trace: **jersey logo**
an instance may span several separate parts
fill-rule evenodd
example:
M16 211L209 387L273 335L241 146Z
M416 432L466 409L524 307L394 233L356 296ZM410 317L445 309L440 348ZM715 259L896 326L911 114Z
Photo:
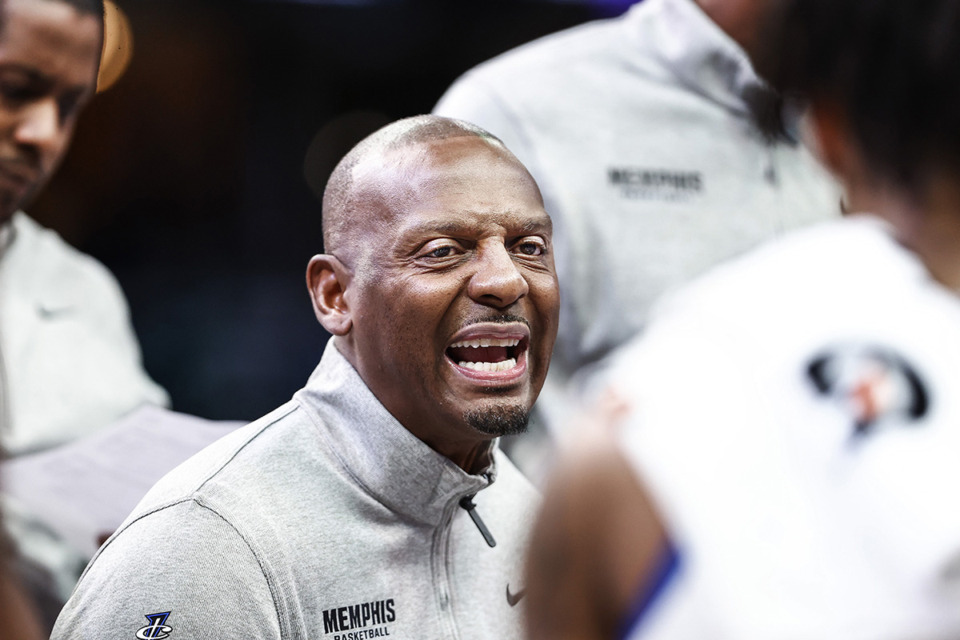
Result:
M523 589L515 593L511 593L510 586L511 585L507 584L506 589L506 598L508 603L510 607L515 607L526 594L526 589Z
M44 319L52 319L64 317L71 315L74 309L70 306L61 306L51 305L44 303L42 303L37 306L37 312L40 317Z
M916 369L901 356L889 349L875 346L845 345L828 350L812 359L807 368L807 375L818 392L835 400L849 411L854 421L854 436L865 436L883 423L891 421L916 422L929 412L930 400L929 393Z
M608 167L607 176L609 185L618 191L623 198L632 199L666 201L687 201L704 193L704 177L700 171L692 170L679 170L660 168L648 168L628 166Z
M161 640L168 637L172 631L172 627L165 625L171 611L159 613L149 614L145 616L150 624L139 629L136 634L136 638L140 640Z

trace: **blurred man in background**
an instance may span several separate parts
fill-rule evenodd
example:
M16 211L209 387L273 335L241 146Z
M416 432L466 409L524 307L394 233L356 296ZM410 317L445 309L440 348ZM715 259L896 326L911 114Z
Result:
M49 633L44 630L43 625L33 603L25 595L15 572L11 570L11 563L13 552L5 535L0 543L0 637L5 639L22 640L42 640L49 637Z
M0 442L11 457L52 447L105 426L143 403L167 403L166 393L145 374L123 294L114 278L100 263L67 245L55 232L40 227L21 210L44 185L67 152L79 114L96 91L103 36L103 8L100 0L3 0L0 39ZM35 530L28 514L18 514L13 504L8 523L22 553L52 573L58 584L48 586L54 600L65 597L83 564L68 549Z
M611 373L612 400L597 421L624 429L567 462L551 484L532 547L529 592L532 638L628 638L636 640L816 638L820 639L911 640L960 638L960 512L954 505L960 481L960 185L960 1L786 0L784 16L767 36L777 51L776 84L810 101L812 131L825 162L845 186L852 216L842 221L799 232L712 271L660 306L644 336L627 348Z
M652 302L664 292L715 265L789 229L838 216L840 199L837 187L798 140L797 116L783 111L781 99L758 77L750 60L774 0L645 0L620 18L588 24L535 41L473 69L457 81L435 107L435 113L474 122L503 139L536 177L556 226L558 274L564 297L554 363L536 410L554 432L601 375L607 355L644 328ZM543 472L548 442L516 442L517 463L535 479Z

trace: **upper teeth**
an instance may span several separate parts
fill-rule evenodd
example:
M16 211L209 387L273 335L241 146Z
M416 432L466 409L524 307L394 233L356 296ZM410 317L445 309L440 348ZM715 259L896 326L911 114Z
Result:
M479 339L462 341L451 345L451 348L472 347L472 348L487 347L514 347L518 345L521 340L513 338L481 338Z

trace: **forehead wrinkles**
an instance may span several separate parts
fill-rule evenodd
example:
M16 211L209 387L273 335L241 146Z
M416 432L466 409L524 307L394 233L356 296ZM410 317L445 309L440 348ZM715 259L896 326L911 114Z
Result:
M508 169L496 175L505 190L531 188L538 202L542 203L536 184L521 164L500 146L480 138L465 136L382 149L369 155L352 168L351 211L354 255L358 258L377 248L388 247L398 240L402 217L423 210L423 205L470 187L477 178L477 171ZM476 203L479 208L475 211L470 207L460 213L470 218L472 213L485 218L489 215L481 199ZM451 223L466 223L458 217L451 216Z
M6 58L5 63L15 63L34 68L49 76L63 76L63 80L72 83L86 82L95 76L100 44L100 25L95 17L79 13L67 4L54 0L10 0L4 11L5 24L0 32L0 53ZM91 66L83 67L82 62L88 62Z
M514 174L517 182L535 184L521 164L500 146L482 138L465 136L408 145L403 147L384 150L355 168L354 180L357 185L364 184L364 191L384 206L383 214L399 213L423 201L457 192L459 186L467 186L477 179L477 172L507 170L497 177L504 178L510 173ZM505 189L513 188L513 184L504 184Z

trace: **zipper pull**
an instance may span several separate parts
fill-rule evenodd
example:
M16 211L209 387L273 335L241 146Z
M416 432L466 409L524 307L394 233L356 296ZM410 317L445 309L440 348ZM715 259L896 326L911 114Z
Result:
M487 527L480 517L476 510L476 506L473 502L474 495L464 496L459 502L459 506L466 510L490 548L496 547L496 541Z

